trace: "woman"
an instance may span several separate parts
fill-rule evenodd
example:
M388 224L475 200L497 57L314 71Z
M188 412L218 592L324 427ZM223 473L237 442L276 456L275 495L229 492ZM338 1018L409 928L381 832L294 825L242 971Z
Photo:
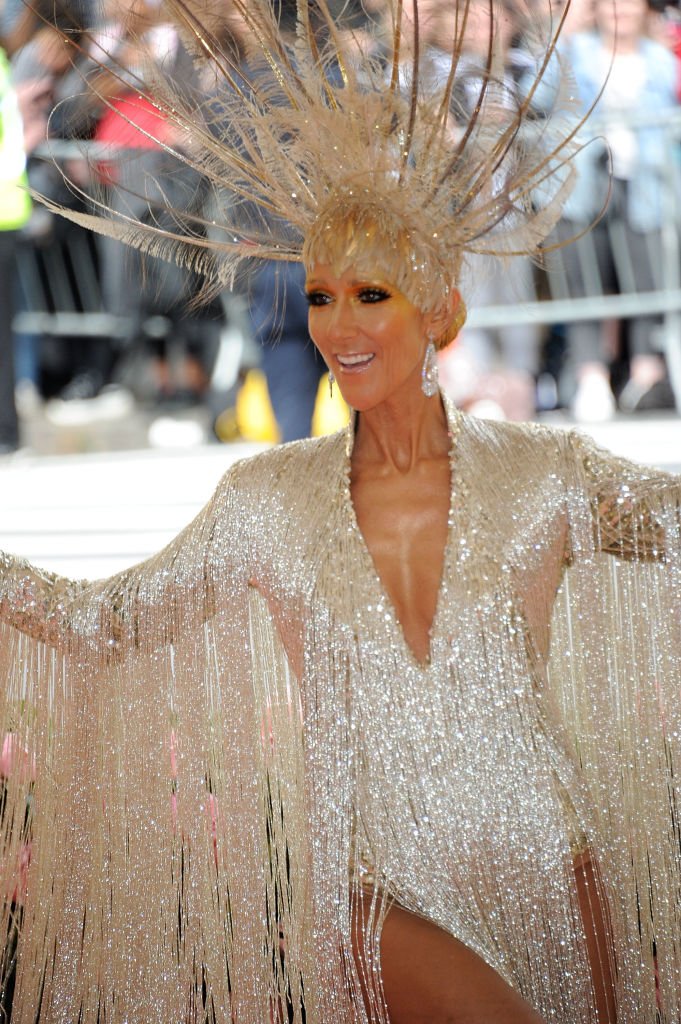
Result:
M249 255L304 260L311 335L356 415L347 433L285 446L234 466L197 520L157 558L101 584L71 584L6 556L0 577L0 663L7 680L0 720L35 760L30 867L24 905L15 1006L23 1021L284 1021L650 1022L679 1015L678 893L681 887L675 767L681 726L678 693L681 582L678 481L607 458L578 437L534 427L477 422L458 415L437 392L435 351L456 334L466 311L456 286L468 251L528 252L556 220L568 181L569 130L561 125L556 143L542 124L527 145L524 102L496 107L484 90L466 132L457 136L449 119L450 94L420 90L416 44L408 98L398 88L399 30L393 40L393 75L367 64L359 89L347 62L342 85L322 74L320 33L302 4L295 63L281 46L265 7L248 5L287 109L243 92L224 63L235 151L205 135L204 173L268 210L267 225L226 223L222 251L228 268ZM7 871L23 841L26 781L7 778L2 838ZM149 247L175 242L171 234L120 222L93 223ZM199 49L221 58L188 7L174 8ZM203 121L195 107L185 157L196 162ZM207 243L198 236L190 256L199 258ZM190 115L174 96L173 115Z
M350 465L350 495L361 543L373 564L374 581L392 615L396 634L393 642L418 669L430 666L440 591L446 587L452 480L457 458L453 433L461 428L422 379L429 339L447 337L460 299L454 290L451 308L436 317L424 315L381 276L362 277L350 266L339 278L328 264L310 268L307 282L311 335L357 416ZM476 1020L535 1021L541 1018L468 947L428 921L415 919L396 904L387 914L382 939L385 996L392 1021ZM615 1021L614 988L610 962L606 905L586 843L574 858L575 888L585 933L599 1021Z

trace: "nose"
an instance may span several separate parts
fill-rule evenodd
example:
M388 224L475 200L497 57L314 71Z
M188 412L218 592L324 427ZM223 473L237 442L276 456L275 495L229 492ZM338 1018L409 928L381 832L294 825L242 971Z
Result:
M329 334L333 339L338 340L350 338L354 336L356 332L356 326L355 319L351 304L344 298L339 296L332 305L329 326Z

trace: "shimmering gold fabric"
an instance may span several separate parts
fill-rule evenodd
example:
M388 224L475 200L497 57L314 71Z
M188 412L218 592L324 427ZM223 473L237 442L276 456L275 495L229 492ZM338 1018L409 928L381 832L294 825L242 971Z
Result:
M550 1021L578 1024L595 1020L573 866L574 839L583 837L602 877L612 929L621 1023L676 1021L681 1013L681 864L677 775L681 730L681 562L679 481L612 458L576 436L542 428L468 420L449 410L452 433L452 501L444 568L428 663L419 665L409 649L356 523L349 490L349 446L346 434L282 447L232 467L205 512L161 555L106 583L72 585L6 558L0 586L3 729L29 750L37 765L30 822L32 854L21 939L16 1021L169 1023L175 1021L263 1022L286 1019L286 1003L310 1024L367 1020L359 980L370 993L373 1020L386 1020L380 986L380 926L390 899L426 917L476 950ZM9 777L2 827L7 892L24 832L27 772ZM374 875L363 964L351 955L357 898L368 868Z

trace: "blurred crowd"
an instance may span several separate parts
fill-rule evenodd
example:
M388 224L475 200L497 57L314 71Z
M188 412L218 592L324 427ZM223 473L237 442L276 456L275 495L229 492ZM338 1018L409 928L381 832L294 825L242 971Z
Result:
M125 416L134 404L164 411L203 405L222 439L244 427L229 414L246 379L267 382L258 391L265 431L289 441L310 432L324 369L308 337L302 270L297 264L264 264L245 281L199 308L189 303L200 287L190 270L143 257L117 242L98 238L26 198L25 184L72 211L85 210L94 190L105 190L108 202L135 218L147 216L156 189L166 204L197 211L210 231L212 192L163 148L164 132L172 143L172 129L135 87L143 50L152 52L179 81L191 82L196 70L160 0L34 0L0 0L0 454L19 447L21 417L38 405L55 425L82 417ZM599 298L620 292L648 294L669 287L678 240L675 206L681 122L673 116L679 102L681 27L676 8L658 0L572 0L560 42L561 57L572 70L574 105L598 118L599 137L583 148L578 159L579 177L542 269L520 259L500 269L472 261L462 286L472 309L519 309L536 299L582 300L580 315L545 324L506 316L465 327L456 346L442 356L441 378L460 406L486 415L522 419L562 406L582 422L606 419L616 413L675 406L664 354L670 336L654 311L619 319L601 314ZM557 100L550 67L540 89L532 89L537 63L511 0L505 0L494 43L503 53L509 95L526 95L538 120L551 114ZM471 0L463 53L457 69L456 116L464 118L478 100L490 39L489 0ZM447 72L456 16L455 0L420 0L422 67L435 86ZM340 2L352 46L380 54L385 7L381 0ZM222 0L221 44L247 75L251 38L230 0ZM282 34L295 31L295 3L280 0ZM536 0L536 21L550 17L545 0ZM410 37L408 20L404 32L406 69ZM554 5L550 13L555 23L562 13Z

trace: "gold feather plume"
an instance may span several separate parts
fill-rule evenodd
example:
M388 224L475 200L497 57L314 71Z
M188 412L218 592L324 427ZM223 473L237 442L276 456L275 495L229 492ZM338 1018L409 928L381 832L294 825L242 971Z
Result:
M138 41L134 71L112 54L88 59L156 109L163 132L138 125L145 140L163 147L178 167L197 171L212 202L178 208L160 181L130 189L139 205L152 192L146 217L74 185L90 212L60 211L80 224L167 259L175 259L199 272L215 289L232 283L244 259L376 261L421 308L434 305L456 280L467 252L504 256L535 253L556 222L571 185L579 119L569 98L570 84L559 59L557 41L564 17L554 23L550 7L513 11L514 24L531 59L522 83L508 79L500 27L509 12L495 0L439 0L449 11L453 26L435 72L430 48L422 41L435 0L388 0L359 29L348 11L332 11L329 0L296 0L295 25L283 32L280 11L270 0L163 0L160 11L173 23L193 60L194 72L180 81L157 56L140 60L144 39ZM486 44L477 59L473 100L464 108L459 95L471 17L486 17ZM237 18L248 44L238 57L229 42L229 19ZM88 83L100 105L119 111L94 75ZM537 112L537 94L551 95ZM129 108L118 115L134 124ZM88 52L88 35L79 46Z

